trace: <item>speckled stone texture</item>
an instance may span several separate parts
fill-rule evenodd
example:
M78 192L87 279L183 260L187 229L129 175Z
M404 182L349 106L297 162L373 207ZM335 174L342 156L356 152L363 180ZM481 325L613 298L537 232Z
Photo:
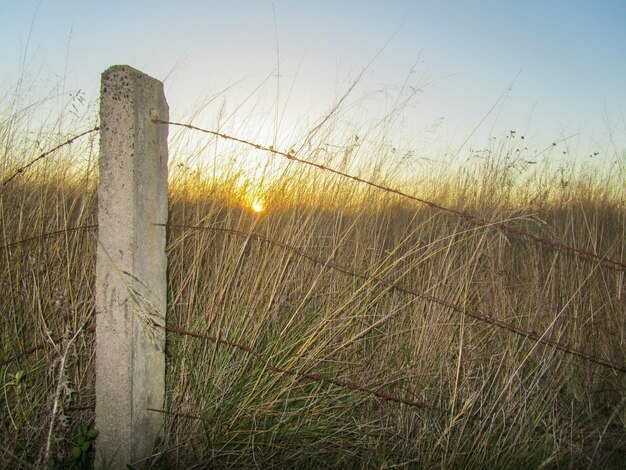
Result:
M162 83L128 66L114 66L103 72L101 86L101 133L98 202L98 241L96 267L96 423L99 434L96 443L96 467L118 468L133 464L149 456L162 428L163 415L147 408L162 409L164 404L165 366L164 350L165 336L166 282L165 227L156 225L167 223L167 125L155 123L153 119L168 120L169 114Z

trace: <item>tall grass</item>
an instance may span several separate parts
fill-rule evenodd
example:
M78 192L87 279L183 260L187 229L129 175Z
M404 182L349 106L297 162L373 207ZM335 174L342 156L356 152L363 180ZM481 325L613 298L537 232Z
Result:
M493 227L478 227L463 219L310 168L269 161L264 182L250 178L244 148L208 140L192 150L182 134L174 133L171 144L170 225L217 228L222 230L168 229L168 326L217 337L252 348L253 354L224 344L169 331L167 338L167 402L164 437L154 450L156 467L373 467L478 468L555 467L619 468L626 457L625 374L600 366L479 321L466 314L475 311L620 364L626 363L625 283L624 272L510 236ZM26 468L43 462L50 429L56 465L69 465L74 429L79 424L92 424L94 416L93 297L96 231L87 228L16 244L20 240L68 228L94 226L97 178L92 142L85 140L41 161L0 189L1 328L0 465ZM443 173L434 165L426 175L403 180L402 189L425 199L621 260L626 258L626 202L621 174L566 169L529 171L507 142L478 163ZM397 168L385 161L385 146L369 145L373 156L365 166L349 159L362 150L351 136L334 135L331 121L299 155L389 184ZM11 107L0 129L1 181L47 146L55 146L60 136L51 132L39 148ZM417 408L278 369L336 379L433 406ZM463 313L392 288L387 283L339 272L334 265L440 298L461 307ZM251 198L262 196L266 209L259 214L250 209ZM314 151L325 141L340 142L335 151ZM201 153L221 171L202 166ZM69 358L59 371L59 357ZM83 327L75 342L68 339Z

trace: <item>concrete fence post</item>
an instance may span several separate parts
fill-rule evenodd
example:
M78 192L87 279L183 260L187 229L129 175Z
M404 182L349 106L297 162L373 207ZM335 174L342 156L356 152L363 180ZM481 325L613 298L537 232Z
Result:
M162 83L128 66L114 66L103 72L101 86L101 132L98 201L98 243L96 260L96 424L99 434L96 443L96 467L118 468L149 457L163 426L162 414L150 410L163 408L165 387L165 336L166 282L165 227L157 225L167 223L167 125L153 123L153 119L168 120L169 114Z

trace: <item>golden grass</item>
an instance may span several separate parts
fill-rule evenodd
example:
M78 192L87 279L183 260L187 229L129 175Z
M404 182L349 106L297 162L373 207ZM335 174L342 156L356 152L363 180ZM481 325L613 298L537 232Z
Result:
M167 406L164 440L157 447L156 465L164 467L387 467L402 466L464 468L569 467L618 468L626 457L625 373L603 367L472 318L474 311L622 365L626 363L625 273L506 234L494 227L476 227L465 220L317 170L296 165L271 167L275 176L263 184L247 178L236 147L224 159L219 180L192 162L195 157L173 138L170 186L170 225L213 227L219 230L168 229L168 325L246 345L255 353L170 331L167 337ZM0 465L26 467L37 464L51 428L56 462L67 462L74 427L94 419L93 306L95 231L87 228L13 245L0 251L1 332ZM403 181L402 190L440 204L620 260L626 259L626 200L621 175L571 171L565 182L561 172L521 172L503 157L441 176ZM68 228L95 225L96 175L89 164L91 145L63 149L65 155L43 160L0 189L0 245ZM0 177L3 181L36 151L0 131L5 163ZM333 384L277 370L325 376L435 407L422 410ZM390 287L389 283L442 299L461 308L461 312ZM354 172L390 184L383 167L370 164ZM265 211L252 212L250 202L262 195ZM342 160L349 142L335 158L326 156L325 165ZM84 325L83 333L68 347L70 336ZM370 280L331 268L341 265ZM65 357L64 374L58 374L60 356ZM21 356L34 345L42 348ZM53 401L61 407L53 416Z

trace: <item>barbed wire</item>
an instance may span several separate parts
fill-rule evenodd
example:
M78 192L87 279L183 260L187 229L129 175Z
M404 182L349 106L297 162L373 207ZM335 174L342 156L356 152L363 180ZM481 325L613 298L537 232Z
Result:
M4 180L2 184L2 189L11 181L16 177L25 171L34 164L38 161L57 151L62 148L71 144L75 141L89 134L99 131L100 129L98 126L93 128L75 136L56 146L42 153L34 159L25 165L16 170L13 174Z
M404 404L413 407L441 411L445 411L438 407L421 401L399 397L364 385L334 378L326 377L317 373L294 371L289 369L266 363L267 369L273 372L287 375L291 375L317 382L321 382L334 385L354 391L373 395L384 400ZM243 344L227 340L220 337L192 331L174 326L165 326L164 330L168 332L210 341L216 344L222 344L244 352L251 355L257 359L266 362L254 349ZM8 359L0 360L0 366L5 366L45 348L47 344L40 344L19 353ZM87 333L92 334L96 332L96 327L91 327L84 330Z
M512 234L532 241L541 245L565 252L571 253L584 259L595 261L618 271L626 271L626 263L603 256L582 248L570 246L552 239L540 237L525 230L512 227L506 224L487 220L464 211L444 206L428 200L414 196L394 188L384 185L328 167L328 166L297 157L295 151L285 152L243 139L219 132L198 127L191 124L159 120L153 122L160 124L177 126L204 133L239 143L286 158L292 161L311 166L324 171L329 172L365 185L418 202L430 208L455 215L462 218L475 225L482 226L493 226L504 232Z
M46 348L50 343L43 343L24 350L8 358L9 359L0 360L0 366L4 366L9 365L13 363L18 360L30 355L38 351ZM96 330L94 326L83 330L84 332L93 334ZM63 335L54 339L54 343L58 343L63 340Z
M22 358L30 355L46 347L46 344L40 344L24 350L8 358L9 359L0 360L0 366L5 366L9 365Z
M379 276L359 272L329 260L323 260L311 255L300 249L268 238L260 234L219 227L180 225L182 224L155 224L176 229L195 230L205 230L225 233L237 236L250 238L273 245L292 252L319 265L326 266L336 271L368 281L375 281L396 291L408 294L445 307L458 313L463 313L480 321L508 331L522 337L541 343L596 364L622 372L626 372L626 365L617 363L596 356L547 338L534 332L525 330L487 315L477 310L469 310L447 300L423 292L419 292L406 287L399 283L387 281ZM74 231L95 229L98 225L86 225L47 233L10 243L1 247L2 250L7 250L17 245ZM36 346L11 359L0 361L0 365L6 365L12 362L17 358L34 352L42 348L40 346Z
M435 410L443 412L444 410L434 405L421 401L408 399L392 395L367 386L334 378L327 377L317 373L296 371L266 363L267 369L273 372L282 374L291 375L317 382L321 382L338 386L354 391L373 395L384 400L404 404L415 408ZM266 362L253 348L234 342L228 341L218 337L187 330L178 327L166 326L166 331L196 338L208 340L217 344L224 344L236 349L243 351L264 362Z
M159 413L171 416L180 417L188 419L198 420L206 422L214 425L217 421L216 419L212 419L188 413L183 413L154 408L148 407L146 410Z
M19 245L43 239L83 230L92 230L98 228L97 223L92 225L88 225L73 227L45 233L19 240L0 246L0 251L6 251ZM23 357L27 356L45 348L46 344L34 346L14 355L8 359L0 360L0 366L8 365ZM55 342L59 341L63 338L58 338Z
M478 310L467 309L447 300L422 292L411 289L399 283L388 281L376 275L362 273L341 265L330 260L322 260L299 249L283 243L275 241L264 236L253 232L246 232L218 227L202 226L194 226L175 224L155 224L171 228L187 230L200 230L220 232L252 239L270 244L292 252L315 263L332 269L342 273L368 281L375 281L398 292L408 294L445 307L457 313L465 314L475 319L539 343L550 346L565 353L578 357L601 366L622 372L626 372L626 365L611 361L563 344L557 341L546 338L542 335L524 329L485 314Z
M51 237L60 235L76 231L87 230L92 230L97 228L99 226L96 224L92 224L90 225L86 225L68 228L51 232L47 232L36 236L30 237L6 244L0 247L0 251L4 251L19 245L22 244Z
M250 146L256 149L269 152L299 163L308 165L375 188L421 203L431 208L458 216L476 225L483 226L493 226L504 232L510 233L532 241L538 244L574 254L582 258L596 261L619 271L626 271L626 263L603 256L585 249L571 246L551 239L537 236L525 230L514 228L507 224L487 220L464 211L444 206L428 200L414 196L394 188L387 186L331 168L325 165L298 158L295 151L285 152L243 139L226 134L188 124L156 119L152 122L168 125L173 125L197 131ZM71 144L78 139L94 132L100 131L100 127L95 127L73 137L49 150L44 152L27 164L20 168L3 181L2 188L35 163L67 145Z
M188 124L156 119L152 122L168 125L173 125L205 133L253 147L260 150L269 152L299 163L308 165L352 180L423 204L431 208L458 216L476 225L485 226L493 226L503 231L525 238L541 245L574 254L584 259L594 260L609 267L621 271L626 271L626 263L603 256L585 249L571 246L551 239L537 236L525 230L515 228L506 224L487 220L467 212L444 206L436 203L375 182L334 169L322 164L305 160L297 157L294 151L289 153L226 134ZM62 148L87 135L100 130L98 126L73 137L49 150L44 152L27 164L20 168L3 181L2 188L35 163Z

